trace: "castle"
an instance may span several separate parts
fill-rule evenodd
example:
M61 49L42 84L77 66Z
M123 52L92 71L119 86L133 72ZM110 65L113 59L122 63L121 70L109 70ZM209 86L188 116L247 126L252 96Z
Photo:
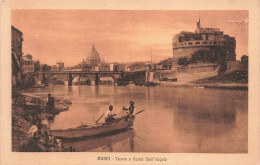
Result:
M189 32L183 31L173 37L172 45L173 51L173 65L177 64L179 59L182 58L187 57L185 58L190 59L192 55L196 52L203 50L210 50L217 51L221 50L222 52L221 56L225 56L225 60L228 61L235 61L236 59L236 55L235 51L236 47L236 42L235 38L225 34L217 28L202 28L200 24L200 20L199 18L195 32Z

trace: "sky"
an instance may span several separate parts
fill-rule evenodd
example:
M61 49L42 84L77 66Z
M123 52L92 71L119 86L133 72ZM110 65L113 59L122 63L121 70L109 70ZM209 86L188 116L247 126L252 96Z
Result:
M172 57L172 36L182 31L189 31L194 32L196 28L196 23L200 17L202 27L206 28L220 28L224 33L236 38L237 47L236 52L238 61L243 54L248 55L248 22L240 23L248 17L248 11L241 11L237 10L233 11L218 10L206 11L150 10L12 10L11 17L11 24L23 32L23 53L32 55L34 60L38 60L43 64L55 65L57 61L63 61L66 66L73 66L85 59L91 50L93 43L101 58L108 62L122 62L149 61L158 62L161 60Z

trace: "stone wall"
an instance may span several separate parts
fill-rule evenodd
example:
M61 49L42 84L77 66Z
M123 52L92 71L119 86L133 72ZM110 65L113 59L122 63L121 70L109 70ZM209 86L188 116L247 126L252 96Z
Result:
M173 65L176 65L178 61L179 58L188 57L188 58L191 57L192 54L200 50L208 50L210 49L216 51L221 50L225 50L227 55L226 61L235 61L236 59L235 48L226 46L191 46L189 47L185 47L174 49L173 50ZM214 49L211 49L212 48Z
M187 67L179 67L169 71L158 71L154 72L153 77L153 82L159 82L159 80L165 79L165 78L169 80L177 79L177 82L189 82L209 77L215 76L218 74L219 66L220 65L208 63L200 63L200 64L185 66Z
M191 55L192 54L197 51L202 50L207 50L210 48L206 47L185 47L181 48L175 49L173 51L173 60L175 64L176 64L179 58L186 57L190 57Z

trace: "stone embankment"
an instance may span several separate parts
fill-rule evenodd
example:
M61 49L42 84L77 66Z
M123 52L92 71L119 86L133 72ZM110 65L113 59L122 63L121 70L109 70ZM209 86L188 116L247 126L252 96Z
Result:
M232 83L201 83L185 82L160 82L159 86L166 87L185 87L202 88L210 88L227 89L231 89L248 90L248 84Z
M47 152L56 151L54 152L62 151L60 152L69 151L74 151L71 147L67 149L63 147L62 141L53 136L49 132L49 130L46 125L42 124L41 121L45 119L52 118L63 110L68 109L68 105L72 102L69 100L59 99L55 99L55 108L53 109L47 108L47 96L45 97L36 96L29 94L25 94L17 92L13 92L12 99L12 151L17 152Z
M214 76L206 73L208 72L188 73L180 72L178 75L178 80L177 82L169 81L158 81L158 85L168 87L189 87L210 88L227 89L231 89L248 90L248 67L247 65L243 65L239 63L234 62L230 62L227 69L224 73L217 74L217 72L215 69L215 73L212 72Z

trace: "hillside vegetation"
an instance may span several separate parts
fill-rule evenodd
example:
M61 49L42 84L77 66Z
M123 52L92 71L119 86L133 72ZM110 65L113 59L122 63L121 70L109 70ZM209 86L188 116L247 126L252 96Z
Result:
M223 72L219 74L216 76L211 77L203 79L198 80L193 83L234 83L247 84L248 82L248 65L246 64L235 62L237 63L233 62L235 63L230 63L227 65L227 69Z

